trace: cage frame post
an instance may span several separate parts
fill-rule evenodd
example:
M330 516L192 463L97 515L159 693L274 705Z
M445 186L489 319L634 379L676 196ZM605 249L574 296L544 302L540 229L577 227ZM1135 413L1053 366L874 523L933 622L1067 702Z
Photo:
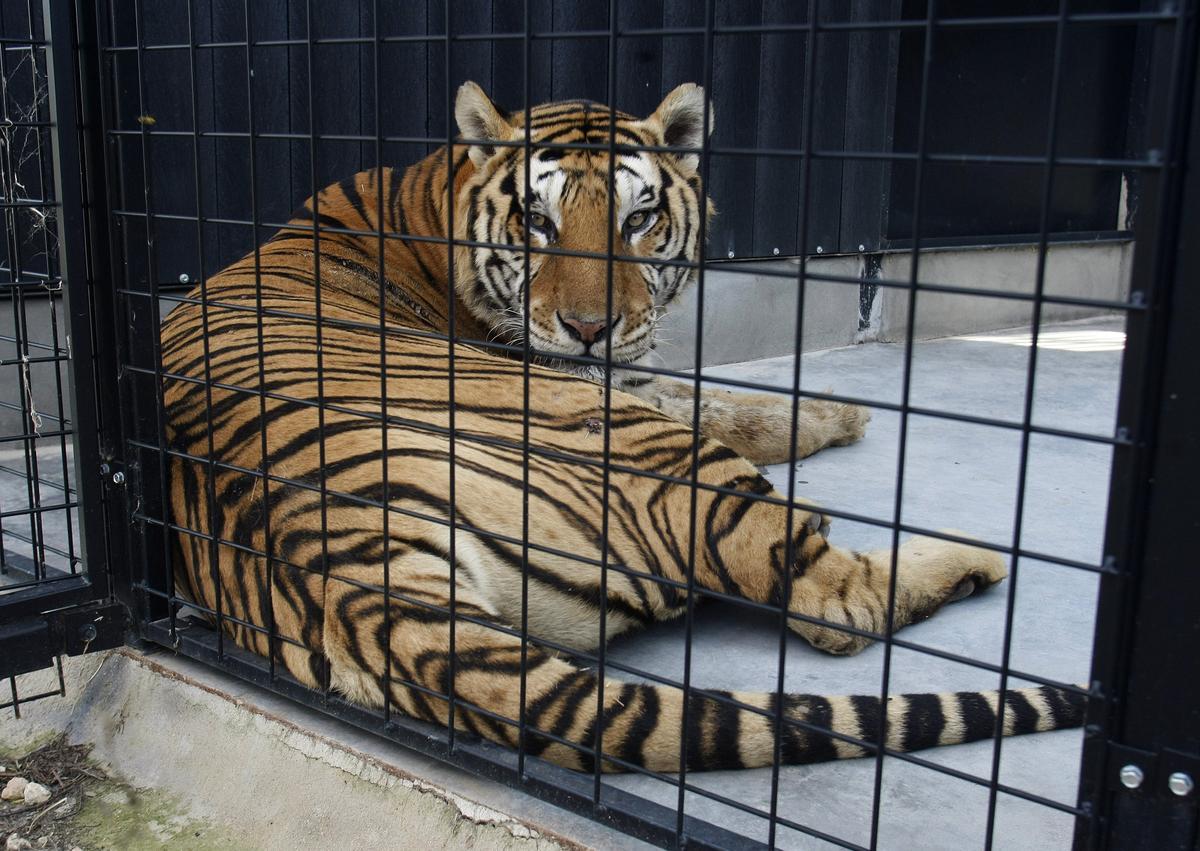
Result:
M1121 385L1118 428L1131 434L1132 442L1114 451L1105 551L1110 570L1102 574L1092 674L1093 689L1099 692L1089 708L1079 798L1092 812L1092 822L1079 821L1075 839L1076 849L1137 848L1192 848L1200 834L1200 795L1174 793L1167 784L1175 771L1200 781L1200 680L1178 667L1200 637L1200 582L1181 560L1180 542L1195 538L1194 483L1200 472L1200 398L1195 379L1195 329L1200 320L1200 246L1195 237L1200 229L1200 33L1194 2L1173 33L1158 32L1151 80L1150 137L1164 139L1163 170L1143 178L1143 209L1137 224L1139 247L1132 272L1131 296L1149 309L1129 319L1129 341ZM1137 767L1146 778L1132 789L1119 776L1127 766Z

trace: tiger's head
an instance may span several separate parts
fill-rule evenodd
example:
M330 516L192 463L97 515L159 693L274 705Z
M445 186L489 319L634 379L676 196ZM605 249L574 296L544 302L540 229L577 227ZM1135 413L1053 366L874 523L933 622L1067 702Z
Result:
M549 249L551 253L529 253L529 343L558 368L597 380L604 367L554 357L558 355L604 359L608 339L614 364L647 361L655 344L655 329L665 307L694 279L701 252L701 184L698 154L618 150L611 170L608 160L610 108L586 101L568 101L535 106L530 113L529 177L526 183L525 114L503 112L476 83L466 82L458 91L455 113L462 138L476 142L468 148L473 170L457 191L455 237L475 244L456 247L455 288L468 309L500 339L518 343L524 338L526 269L524 246ZM706 102L703 88L687 83L673 90L650 116L643 119L616 112L615 144L621 146L701 148ZM611 263L612 311L607 312L610 238L612 254L626 259ZM609 172L616 176L609 213ZM580 257L554 251L591 253L600 257ZM563 149L561 145L585 144L584 149ZM714 125L710 106L708 130ZM709 201L705 215L714 213Z

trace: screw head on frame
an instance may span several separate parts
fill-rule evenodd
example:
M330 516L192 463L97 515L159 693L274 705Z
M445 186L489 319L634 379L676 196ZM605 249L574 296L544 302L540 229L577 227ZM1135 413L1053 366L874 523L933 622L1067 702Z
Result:
M186 273L181 273L178 278L179 284L186 284L190 282L190 276Z
M1191 776L1184 772L1173 772L1168 779L1168 787L1171 792L1177 796L1182 797L1186 797L1191 794L1194 788L1194 782Z
M125 474L121 471L117 471L112 474L111 480L114 485L120 485L124 484L125 480Z
M858 246L858 250L861 254L861 252L865 252L865 244L859 244Z
M817 247L816 245L816 253L819 254L823 254L824 251L823 246L818 245Z
M1119 778L1122 785L1129 789L1136 789L1141 786L1145 778L1143 770L1137 765L1129 764L1124 766L1120 769Z

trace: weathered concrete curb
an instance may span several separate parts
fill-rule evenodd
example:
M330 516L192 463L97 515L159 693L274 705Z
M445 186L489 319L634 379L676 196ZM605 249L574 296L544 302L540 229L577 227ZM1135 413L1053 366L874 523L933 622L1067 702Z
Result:
M73 742L92 742L94 757L132 785L164 791L180 800L192 816L218 825L249 847L268 849L338 848L425 848L522 849L645 847L630 838L521 793L436 762L182 658L122 650L64 661L67 695L27 705L17 721L9 709L0 714L0 746L14 751L62 731ZM51 671L25 677L21 687L29 692L57 687Z

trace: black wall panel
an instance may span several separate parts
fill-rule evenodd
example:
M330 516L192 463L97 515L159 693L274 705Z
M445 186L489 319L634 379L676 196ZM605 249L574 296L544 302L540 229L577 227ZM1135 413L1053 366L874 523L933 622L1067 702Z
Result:
M141 39L144 93L137 90L138 50L108 52L116 89L114 123L122 210L144 211L146 176L154 213L214 220L203 224L157 217L153 227L158 281L165 284L210 273L251 249L318 187L376 164L376 143L353 138L384 133L383 164L404 167L423 157L447 131L447 87L475 79L502 105L519 110L524 100L524 39L464 39L453 43L451 79L446 81L446 2L454 35L522 34L525 0L410 0L400 3L359 0L111 0L108 44L133 49ZM799 30L768 32L764 27L807 23L808 2L754 0L715 4L716 26L751 28L713 36L711 77L716 119L712 142L718 148L797 150L802 146L808 52L815 43L807 233L801 241L802 167L798 157L713 154L709 185L719 211L710 234L709 256L742 258L869 250L902 243L912 235L913 163L892 163L876 155L914 149L924 32L848 31L837 23L923 18L922 0L858 0L822 5L816 39ZM958 27L936 33L928 131L930 151L956 153L1043 153L1053 27L999 33ZM1072 156L1123 156L1129 127L1134 27L1074 27L1067 35L1060 154ZM931 163L926 169L924 231L927 237L979 241L1036 231L1042 168ZM532 102L576 96L604 102L610 87L607 37L577 35L609 29L608 0L528 0L533 34L529 85ZM625 36L619 41L614 81L618 108L647 115L672 86L705 79L703 35ZM1058 231L1110 231L1115 225L1121 174L1085 168L1059 171L1052 228ZM619 29L703 28L706 0L625 0L618 7ZM134 279L145 280L149 263L144 222L125 218L120 225ZM978 5L971 0L943 0L940 15L992 12L1047 12L1052 0ZM1080 0L1080 9L1136 7L1136 0ZM380 43L377 93L374 33L393 40ZM193 142L193 73L196 127L203 135ZM257 214L258 233L244 223ZM842 160L842 150L866 155Z

